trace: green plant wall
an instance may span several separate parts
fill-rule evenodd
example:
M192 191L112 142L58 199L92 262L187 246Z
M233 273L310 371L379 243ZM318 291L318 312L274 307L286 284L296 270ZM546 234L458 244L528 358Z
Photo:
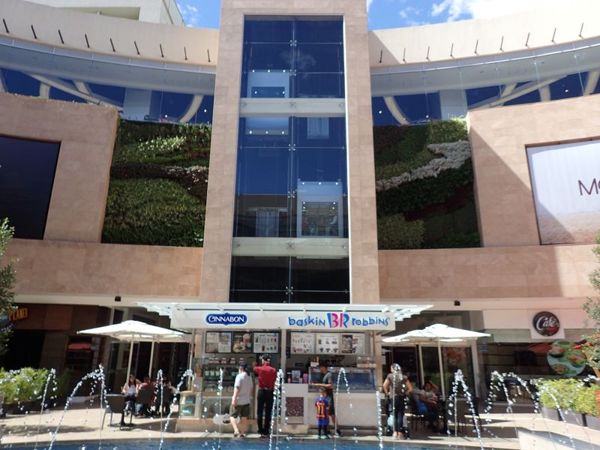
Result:
M474 176L470 157L459 161L455 167L443 158L452 160L453 156L435 154L429 145L464 142L468 140L465 120L436 121L427 125L402 127L396 126L374 127L374 136L377 189L377 204L379 249L390 249L479 247L480 243L473 190ZM450 167L437 173L433 169L441 164ZM395 186L398 179L406 180Z
M121 121L114 153L103 235L103 242L125 244L184 246L202 246L203 238L211 131L210 126L142 123ZM473 172L470 158L457 166L428 177L427 169L444 157L432 150L430 144L443 144L468 140L466 125L462 120L435 122L423 126L393 127L374 127L374 137L379 245L380 249L396 249L468 247L480 246L473 190ZM412 179L397 186L382 188L380 183L408 176Z
M211 130L207 125L185 125L142 123L121 121L114 153L103 233L103 243L197 247L202 246L203 240Z

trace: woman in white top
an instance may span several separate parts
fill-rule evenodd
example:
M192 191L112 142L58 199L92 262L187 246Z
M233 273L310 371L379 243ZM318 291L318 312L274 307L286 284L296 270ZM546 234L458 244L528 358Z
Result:
M135 404L138 388L140 381L136 379L135 374L130 374L127 383L122 387L122 392L125 396L125 401L126 409L130 409L131 411L135 411Z

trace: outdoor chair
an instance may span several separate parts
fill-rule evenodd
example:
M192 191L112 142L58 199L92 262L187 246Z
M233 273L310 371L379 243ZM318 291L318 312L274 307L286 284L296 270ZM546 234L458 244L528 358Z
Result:
M109 422L109 426L113 426L112 420L113 414L122 414L120 425L124 425L125 403L125 396L118 394L108 394L106 398L107 404L104 413L101 428L104 428L105 418L107 414L110 414ZM130 418L130 425L131 423L131 416Z

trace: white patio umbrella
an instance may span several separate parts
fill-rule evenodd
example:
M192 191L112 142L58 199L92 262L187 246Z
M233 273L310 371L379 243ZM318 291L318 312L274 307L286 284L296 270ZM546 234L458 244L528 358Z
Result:
M385 338L382 340L384 344L399 346L409 344L415 344L436 343L437 345L440 374L442 397L446 397L442 355L441 349L442 345L449 346L476 340L481 337L489 337L490 334L471 331L453 327L443 324L434 324L421 330L414 330L404 334ZM423 364L421 346L418 350L419 356L419 362L421 374L421 378L423 381Z
M130 342L130 347L127 372L127 379L128 381L131 369L133 350L133 346L135 342L152 342L149 369L149 374L151 377L154 348L154 343L167 342L184 342L188 341L188 335L181 332L148 324L139 321L131 320L123 322L111 325L89 329L79 331L78 334L87 334L104 336L109 337L125 342Z

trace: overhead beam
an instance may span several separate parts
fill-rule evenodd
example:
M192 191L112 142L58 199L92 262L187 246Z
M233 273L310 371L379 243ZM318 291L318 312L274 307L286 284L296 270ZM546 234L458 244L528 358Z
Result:
M106 98L81 92L64 82L59 80L44 76L33 74L27 74L41 83L55 88L72 95L83 99L90 103L107 106L115 107L120 110L122 110L122 106L111 100Z
M387 96L389 97L384 97L384 101L388 109L393 117L397 120L399 124L404 125L408 125L410 122L401 110L393 96Z
M202 103L204 96L200 95L194 95L191 102L183 116L179 119L181 123L188 123L194 116L197 112Z

